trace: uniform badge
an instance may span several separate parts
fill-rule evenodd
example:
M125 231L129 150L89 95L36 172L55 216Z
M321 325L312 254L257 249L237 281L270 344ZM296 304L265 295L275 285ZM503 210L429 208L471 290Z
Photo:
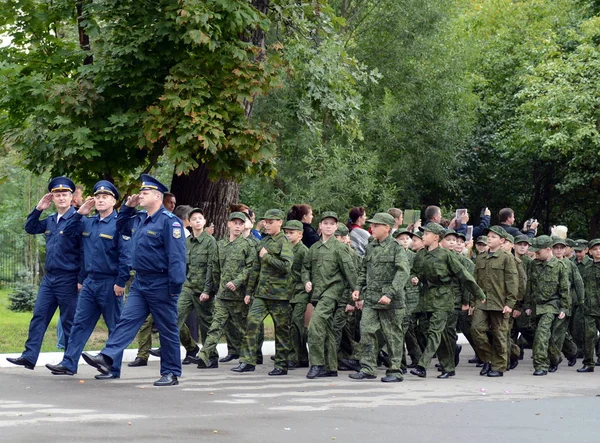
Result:
M173 229L173 237L177 239L181 238L181 229L177 228L175 229Z
M181 227L181 224L179 222L175 221L176 222L173 222L172 226L175 227Z

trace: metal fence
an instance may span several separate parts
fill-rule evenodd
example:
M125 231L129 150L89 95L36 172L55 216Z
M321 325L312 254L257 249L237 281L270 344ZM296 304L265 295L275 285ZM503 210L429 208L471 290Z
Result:
M9 286L13 286L16 281L27 281L33 283L38 282L40 273L42 269L40 259L43 252L44 244L39 242L38 236L27 235L26 233L0 232L0 286L4 287Z

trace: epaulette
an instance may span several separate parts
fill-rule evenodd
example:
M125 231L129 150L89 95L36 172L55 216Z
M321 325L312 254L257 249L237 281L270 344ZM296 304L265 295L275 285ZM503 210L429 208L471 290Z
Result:
M170 211L167 210L164 210L163 212L167 217L172 218L174 217L174 213L173 215Z

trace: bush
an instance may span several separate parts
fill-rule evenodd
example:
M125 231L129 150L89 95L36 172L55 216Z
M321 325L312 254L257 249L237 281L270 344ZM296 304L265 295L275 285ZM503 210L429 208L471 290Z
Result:
M14 291L9 294L8 297L10 304L8 308L12 311L19 312L29 312L33 311L37 295L37 288L33 285L25 283L16 284Z

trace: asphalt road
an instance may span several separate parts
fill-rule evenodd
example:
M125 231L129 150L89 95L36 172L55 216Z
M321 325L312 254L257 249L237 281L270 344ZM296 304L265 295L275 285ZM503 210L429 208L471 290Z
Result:
M0 368L0 441L22 442L61 441L105 441L150 442L176 441L265 442L433 442L482 441L486 443L501 442L553 442L558 441L599 442L600 372L580 375L563 363L558 372L544 377L533 377L529 352L517 369L498 379L478 376L479 370L465 361L472 356L472 350L466 348L455 378L439 381L431 367L427 380L407 375L403 383L385 384L377 380L359 382L349 379L346 372L340 372L338 378L307 380L305 369L291 371L287 377L269 377L270 364L259 366L255 373L241 374L231 373L232 362L213 370L201 370L184 365L184 374L178 387L154 388L151 383L158 378L159 362L151 362L148 367L123 369L123 379L111 381L97 381L92 377L98 372L86 365L80 365L80 372L72 377L51 375L47 369L38 366L34 371L18 368Z

